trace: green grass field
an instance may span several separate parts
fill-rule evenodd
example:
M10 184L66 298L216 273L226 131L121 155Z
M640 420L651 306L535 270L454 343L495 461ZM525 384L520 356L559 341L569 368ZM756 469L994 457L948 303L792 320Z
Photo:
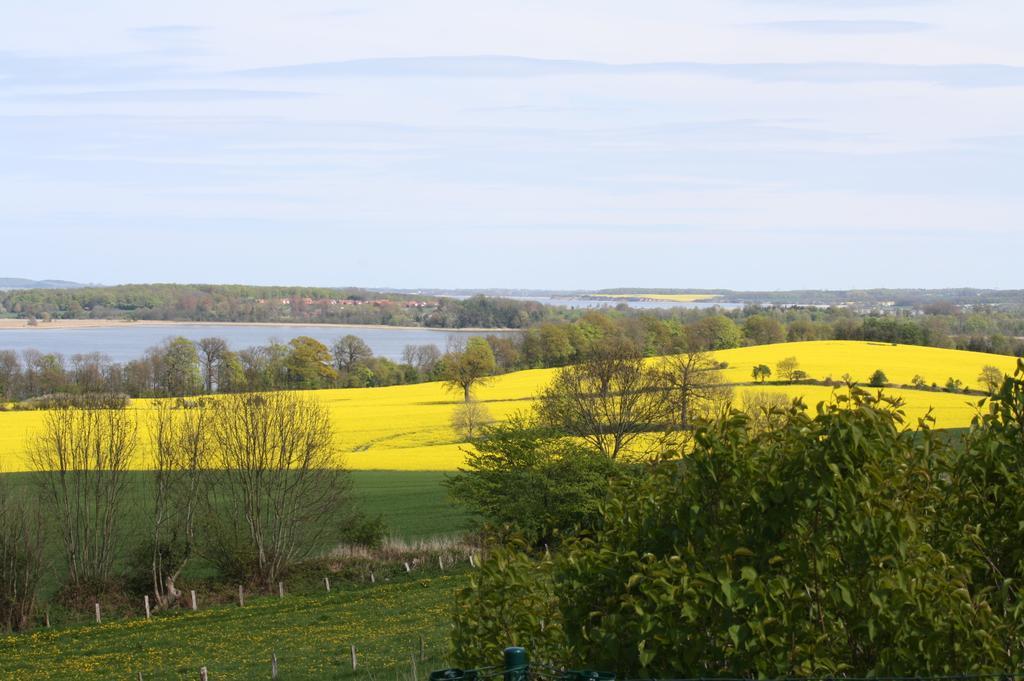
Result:
M448 473L416 471L353 471L352 475L352 492L360 508L369 517L382 517L388 537L410 542L441 536L453 536L464 532L471 526L468 514L451 503L442 484ZM151 474L143 471L130 473L127 495L123 508L131 510L123 518L120 528L122 546L121 555L126 556L142 542L147 531L152 507ZM62 578L59 538L56 527L47 526L45 530L48 568L42 587L42 597L47 600L55 591ZM28 473L0 474L0 481L9 486L30 503L37 503L38 492ZM187 580L201 579L209 575L209 567L198 558L186 568L183 578Z
M445 574L423 579L408 578L392 583L339 589L316 595L288 595L282 600L272 596L250 599L244 607L222 606L196 612L180 611L155 617L150 621L140 618L0 637L0 678L30 681L133 679L142 671L144 680L197 679L199 666L207 666L211 681L269 679L271 654L277 654L280 681L370 678L380 680L409 678L416 663L419 679L432 669L446 668L452 594L466 580L462 574ZM357 647L358 669L354 674L350 666L350 648ZM425 659L420 659L420 636L424 641Z
M426 471L354 471L352 474L355 492L363 502L363 507L368 515L381 515L392 536L409 541L414 541L442 535L451 535L466 531L469 524L469 516L462 510L452 505L442 484L449 473Z
M194 613L181 610L160 614L148 623L139 614L126 618L107 615L108 622L95 626L87 615L53 608L54 628L0 638L0 679L92 679L133 678L142 670L144 679L195 679L200 665L208 666L211 679L269 678L271 653L277 653L280 669L279 679L408 678L414 653L422 669L445 667L452 591L465 580L457 574L439 574L435 566L418 571L425 578L405 577L398 566L398 581L373 585L346 584L336 579L331 594L317 593L319 581L301 578L295 586L304 592L284 598L248 596L245 609L223 604ZM442 483L447 474L437 472L353 471L353 491L365 513L383 518L390 536L410 542L465 532L470 517L450 503ZM139 539L149 506L149 472L132 472L127 505L133 518L122 527L127 547ZM58 585L59 545L51 528L47 540L50 565L42 596L48 598ZM8 474L1 477L28 498L36 493L27 474ZM197 560L183 576L183 587L206 575L202 562ZM359 671L352 674L349 653L351 644L358 647ZM426 660L419 660L419 637L425 641Z

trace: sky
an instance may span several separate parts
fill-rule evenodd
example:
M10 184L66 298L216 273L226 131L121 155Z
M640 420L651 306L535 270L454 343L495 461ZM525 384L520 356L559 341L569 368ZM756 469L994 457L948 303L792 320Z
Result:
M953 287L1024 288L1024 40L1024 4L1018 0L558 0L475 1L177 0L171 4L122 0L9 0L0 5L0 275L114 284L155 281L391 287L590 289L617 286L770 290L808 288Z

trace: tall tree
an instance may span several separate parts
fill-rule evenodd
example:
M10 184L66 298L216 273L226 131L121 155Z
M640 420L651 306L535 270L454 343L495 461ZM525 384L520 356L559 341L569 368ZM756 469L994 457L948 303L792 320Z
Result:
M128 516L123 507L127 482L126 473L133 460L137 444L137 425L133 414L121 409L66 407L44 411L41 430L30 442L29 455L32 468L38 473L47 507L54 513L60 533L70 586L78 591L105 585L109 582L119 550L121 537L120 528Z
M365 362L373 357L373 351L365 341L356 335L348 334L337 340L332 348L336 370L340 373L347 373L352 371L359 365Z
M332 425L325 407L320 403L289 392L228 395L215 401L211 429L214 444L210 488L210 507L206 517L207 554L223 571L272 587L287 569L322 546L322 539L338 533L352 517L348 477L336 462Z
M213 392L218 373L218 368L228 350L228 344L224 339L217 337L207 337L199 340L197 344L200 360L202 378L204 382L205 392L208 394Z
M462 392L466 403L470 402L472 398L472 390L475 386L485 383L488 379L497 369L496 363L492 349L485 339L480 337L472 337L468 341L464 350L450 353L444 358L444 371L445 383L450 390Z
M776 318L763 314L758 314L747 318L744 322L743 333L749 343L757 345L780 343L786 341L786 331L783 325Z
M594 351L586 360L559 370L552 382L541 394L536 409L542 424L587 442L598 452L614 460L624 454L630 446L646 434L662 430L669 416L669 402L665 399L661 372L648 366L640 352L632 344L610 343Z
M153 465L152 484L153 510L151 528L151 580L158 607L172 606L181 594L175 583L181 571L192 557L196 546L195 530L198 510L205 494L204 483L212 454L210 424L212 407L201 404L199 408L175 410L168 401L159 401L154 406L149 427Z
M202 385L198 352L194 343L183 337L177 337L168 340L162 345L149 351L150 358L153 363L157 392L163 396L184 396L198 393Z
M21 378L21 365L17 353L11 350L0 350L0 400L6 401L14 399L18 388L18 383Z
M710 353L695 351L671 356L666 359L661 367L665 396L674 415L674 423L679 432L687 432L691 430L695 419L709 419L726 412L732 401L732 388L727 385L718 363Z
M285 363L289 385L304 388L320 388L333 382L337 377L337 372L331 365L332 358L329 349L322 343L308 336L298 336L288 343L290 350Z

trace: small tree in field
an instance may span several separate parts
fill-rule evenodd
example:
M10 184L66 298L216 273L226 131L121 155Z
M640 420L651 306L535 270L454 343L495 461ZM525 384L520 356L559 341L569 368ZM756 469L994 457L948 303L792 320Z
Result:
M772 376L772 369L767 365L764 364L754 365L752 372L752 378L756 381L763 383Z
M483 337L474 337L469 339L465 349L449 353L444 359L444 372L445 384L450 390L463 392L464 402L470 402L473 388L486 382L491 375L496 371L497 365L492 349Z
M691 431L695 421L711 419L727 411L732 402L733 389L726 383L719 364L709 352L691 351L669 357L662 364L661 382L670 415L670 427L682 433Z
M872 387L879 388L884 387L888 382L888 378L884 372L880 369L877 369L871 376L869 380L869 385Z
M776 365L777 374L781 380L788 381L794 380L794 372L799 371L799 363L796 357L788 357L779 361Z
M493 418L485 406L476 401L473 400L457 405L451 417L451 425L454 431L461 437L468 440L474 438L483 427L493 423Z
M661 372L647 364L641 353L631 346L614 343L597 349L583 362L560 369L552 382L540 395L536 408L541 423L545 426L580 439L592 446L594 450L615 461L633 445L642 441L643 436L664 430L665 423L671 416L671 402L664 397L665 386Z
M1006 377L1003 371L996 367L991 365L985 365L977 379L985 391L991 394L997 393L1002 386Z

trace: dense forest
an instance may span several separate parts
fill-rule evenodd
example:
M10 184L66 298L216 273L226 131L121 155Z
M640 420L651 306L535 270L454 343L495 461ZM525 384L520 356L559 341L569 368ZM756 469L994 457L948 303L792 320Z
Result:
M0 314L36 320L59 319L110 319L224 322L290 322L376 324L396 326L421 326L443 328L521 328L544 318L548 311L539 303L478 296L465 300L396 293L383 294L356 288L274 287L217 285L147 284L67 289L35 289L0 291Z

